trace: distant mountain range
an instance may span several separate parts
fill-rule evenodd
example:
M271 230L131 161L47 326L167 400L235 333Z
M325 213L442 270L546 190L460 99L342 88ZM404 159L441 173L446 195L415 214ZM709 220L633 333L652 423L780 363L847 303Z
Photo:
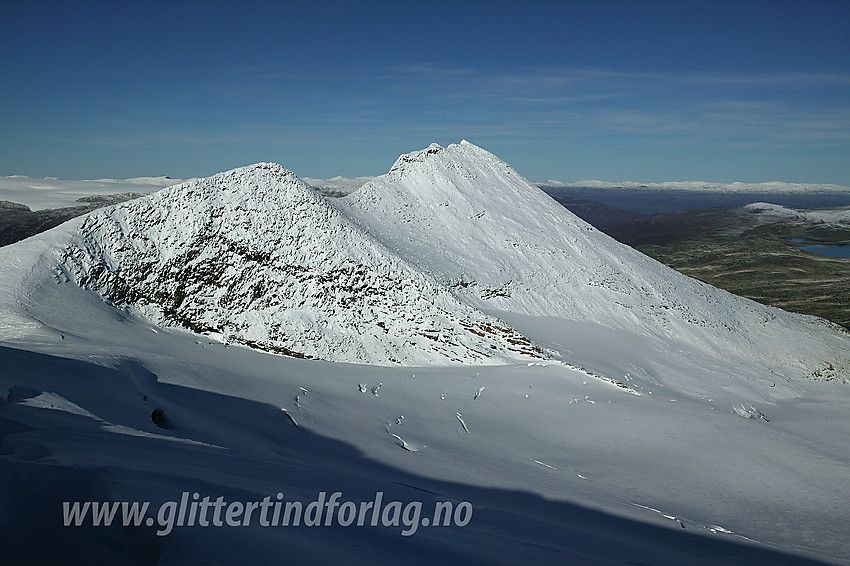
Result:
M548 180L536 184L542 188L582 188L605 189L637 189L651 191L683 191L706 192L751 193L816 193L820 194L837 193L850 193L850 187L832 184L794 183L774 181L758 183L746 183L740 182L724 183L697 181L645 182L624 181L620 182L613 182L594 180L589 180L566 183L552 180Z

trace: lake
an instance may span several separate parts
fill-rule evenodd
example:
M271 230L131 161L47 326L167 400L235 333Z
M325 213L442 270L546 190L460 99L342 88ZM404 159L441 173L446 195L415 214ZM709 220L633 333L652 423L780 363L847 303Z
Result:
M799 249L812 252L821 255L829 257L837 257L846 258L850 257L850 245L810 245L801 247Z

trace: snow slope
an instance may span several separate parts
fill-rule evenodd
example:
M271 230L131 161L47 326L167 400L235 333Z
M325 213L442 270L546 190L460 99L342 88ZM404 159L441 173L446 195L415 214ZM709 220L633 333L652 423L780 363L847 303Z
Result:
M773 399L768 388L743 398L719 388L709 396L696 395L681 386L644 383L646 395L637 396L556 362L470 367L399 368L293 359L226 345L118 312L90 291L49 281L38 287L30 282L16 308L37 319L43 331L14 336L0 330L0 482L6 495L0 503L0 537L7 559L16 563L157 564L213 563L300 564L520 564L846 564L847 513L846 498L850 396L842 383L804 382L795 399ZM61 501L165 501L178 499L183 490L234 501L254 501L281 491L290 500L313 501L320 491L338 491L357 501L370 501L378 490L400 501L471 501L476 512L464 528L419 529L414 537L401 537L399 528L178 528L166 538L155 537L153 528L63 528L57 525ZM157 428L149 417L156 406L174 423L170 431ZM743 418L735 410L742 402L755 407L769 419ZM646 365L665 361L658 353L642 351ZM609 356L637 360L633 353L609 350Z
M540 317L554 318L564 325L589 323L603 327L610 333L635 333L649 346L658 346L672 354L682 349L690 355L703 354L750 366L770 367L771 381L811 376L820 369L831 367L830 376L841 379L848 377L848 335L822 320L789 313L732 295L687 277L618 242L579 219L492 154L466 141L443 148L435 144L424 150L401 156L387 174L373 179L356 192L340 200L340 204L386 244L440 280L468 304L506 319L527 336L547 340L534 334ZM574 352L568 361L591 360ZM532 317L526 324L518 317Z
M179 326L231 341L294 356L382 364L494 363L515 356L540 356L529 342L499 321L459 302L445 289L376 242L295 175L277 164L258 164L175 186L144 198L101 209L87 216L67 243L58 242L59 267L56 275L98 292L113 304L130 307L158 324Z

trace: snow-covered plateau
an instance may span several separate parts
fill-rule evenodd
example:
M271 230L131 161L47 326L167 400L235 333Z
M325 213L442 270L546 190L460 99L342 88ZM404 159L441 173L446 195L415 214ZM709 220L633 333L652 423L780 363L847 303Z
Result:
M132 193L145 194L182 182L178 180L167 177L142 177L123 180L111 179L85 180L69 180L53 178L37 178L20 175L0 177L0 201L8 201L25 205L33 210L74 206L79 205L82 198L112 195L119 193Z
M850 187L832 184L798 183L775 181L756 183L735 182L729 183L698 181L640 182L631 181L609 182L611 181L589 180L565 183L557 180L548 180L538 185L555 188L563 188L567 187L580 188L615 189L634 189L648 191L681 191L704 192L733 193L804 193L809 194L850 193Z
M850 536L850 334L834 323L757 304L686 277L601 233L565 209L497 157L466 141L402 155L385 175L372 178L343 198L328 199L279 164L261 163L169 186L148 196L100 209L0 250L0 486L0 540L11 563L206 564L850 564L846 549ZM258 501L278 493L306 503L337 490L353 501L385 500L470 503L475 512L464 526L421 525L410 537L394 526L178 527L158 537L156 507L187 492L232 501ZM62 501L150 501L155 506L142 526L63 526Z

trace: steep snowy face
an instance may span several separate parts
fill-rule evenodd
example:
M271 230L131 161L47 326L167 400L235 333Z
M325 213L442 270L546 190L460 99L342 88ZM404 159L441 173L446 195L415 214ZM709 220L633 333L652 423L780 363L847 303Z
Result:
M401 156L388 174L374 179L340 202L384 241L441 278L467 300L485 308L539 316L562 316L581 319L611 320L639 305L656 305L661 309L686 309L685 305L670 304L679 293L675 287L692 286L690 281L609 238L565 209L495 156L466 141L443 148L433 143L428 149ZM628 316L634 323L641 318Z
M431 273L466 303L490 313L554 317L574 321L584 321L642 335L673 350L685 345L699 351L787 366L793 375L809 375L815 367L846 367L848 340L826 322L794 315L742 299L687 277L610 238L576 217L494 155L466 141L444 148L434 144L423 150L400 156L388 174L376 178L340 201L340 206L366 226L388 246Z
M97 211L85 218L74 239L61 256L59 272L117 305L130 307L159 324L179 326L255 347L296 356L380 364L492 363L541 354L530 342L498 320L458 301L452 294L372 238L304 182L278 164L261 163L182 184L141 199Z
M488 299L487 306L536 314L553 314L553 307L558 308L543 292L543 285L563 279L574 280L575 255L583 255L589 246L584 233L594 230L522 178L511 167L483 149L464 141L444 148L434 143L426 149L400 156L387 175L376 178L339 202L350 214L358 218L386 242L458 289L466 290L467 298ZM569 269L559 269L523 292L526 284L535 283L554 262L569 265Z

